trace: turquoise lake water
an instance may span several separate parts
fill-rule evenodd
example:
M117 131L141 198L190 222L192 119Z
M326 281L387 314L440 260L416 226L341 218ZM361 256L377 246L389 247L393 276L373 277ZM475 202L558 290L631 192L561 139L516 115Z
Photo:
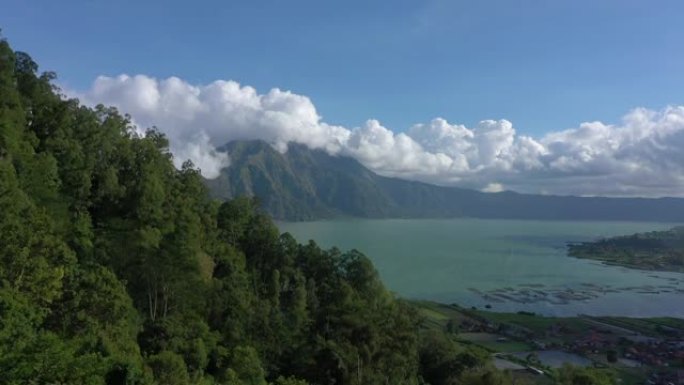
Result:
M354 219L328 221L278 223L280 230L289 232L302 243L312 239L325 248L336 246L343 250L357 248L372 260L387 287L397 294L407 298L432 300L482 308L488 306L495 311L530 311L550 315L581 315L667 316L684 317L684 274L635 270L567 257L565 243L592 240L597 238L671 228L673 224L634 222L529 221L464 219L432 220L368 220Z

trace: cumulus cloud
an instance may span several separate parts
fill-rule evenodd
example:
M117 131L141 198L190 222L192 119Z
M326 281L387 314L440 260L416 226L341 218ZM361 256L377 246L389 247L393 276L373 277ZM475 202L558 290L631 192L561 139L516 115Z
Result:
M481 190L482 192L495 193L504 191L505 189L503 185L499 183L490 183Z
M277 89L260 95L254 88L231 81L216 81L207 85L192 85L178 78L157 79L142 75L121 77L98 77L89 89L77 95L86 103L113 105L130 114L139 127L156 126L168 135L176 161L192 160L207 178L216 177L222 168L229 166L229 155L216 149L232 140L264 139L281 152L287 151L288 143L295 142L336 155L353 157L378 174L439 184L473 188L496 193L505 189L530 193L621 196L684 196L684 116L684 106L671 106L658 111L638 108L626 114L620 123L585 122L572 129L552 131L538 138L518 134L509 120L484 120L471 128L439 118L413 126L404 132L396 132L372 119L357 127L349 128L324 122L309 97Z
M262 139L272 144L281 151L286 151L288 142L302 143L312 148L319 148L337 154L350 134L347 129L322 122L309 98L276 88L265 94L258 94L254 88L241 85L233 81L217 81L205 86L197 86L189 84L176 77L160 80L141 75L131 76L121 75L117 77L98 77L89 90L78 95L88 104L102 103L115 106L132 116L135 123L141 127L156 126L169 137L175 160L180 163L189 158L199 167L207 178L217 177L221 168L228 166L228 157L215 149L232 140Z

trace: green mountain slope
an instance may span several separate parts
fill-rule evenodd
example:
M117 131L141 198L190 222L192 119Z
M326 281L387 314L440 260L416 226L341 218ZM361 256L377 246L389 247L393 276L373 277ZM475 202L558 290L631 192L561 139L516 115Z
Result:
M394 211L391 199L377 182L378 177L351 158L334 158L321 151L311 151L301 145L291 145L287 154L281 154L264 142L258 141L229 143L225 148L231 155L231 167L227 168L219 178L207 182L214 195L224 199L244 195L250 195L258 197L264 208L274 217L280 219L308 219L343 215L379 217L391 215Z
M321 150L312 150L300 144L291 144L284 155L262 141L229 142L223 149L231 155L231 165L216 179L206 181L214 196L223 199L244 195L256 196L271 215L277 219L300 220L346 216L377 218L399 217L414 218L464 217L518 219L609 220L663 221L678 222L684 221L684 199L674 198L649 199L553 196L522 194L512 192L488 193L465 189L438 186L377 175L350 157L332 156Z

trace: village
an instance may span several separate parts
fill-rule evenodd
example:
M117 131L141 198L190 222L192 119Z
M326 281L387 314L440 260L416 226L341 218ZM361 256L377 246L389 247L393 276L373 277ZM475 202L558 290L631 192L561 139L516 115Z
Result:
M539 378L537 383L544 383L543 377L567 364L580 366L613 369L623 384L666 385L684 385L684 320L673 318L656 318L642 319L636 318L583 316L568 318L545 317L528 312L500 313L479 310L474 308L467 309L454 305L445 305L420 301L419 307L433 327L441 324L462 343L475 345L489 351L497 368L529 377L531 373Z

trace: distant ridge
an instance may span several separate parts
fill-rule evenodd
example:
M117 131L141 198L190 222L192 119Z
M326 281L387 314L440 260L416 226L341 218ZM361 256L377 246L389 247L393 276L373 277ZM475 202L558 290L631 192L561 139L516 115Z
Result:
M571 220L614 220L684 222L684 198L613 198L557 196L522 194L512 192L486 193L467 189L438 186L377 175L351 157L332 156L321 150L312 150L303 145L291 143L287 152L282 155L264 141L235 141L227 144L220 150L230 152L231 166L223 170L218 178L206 182L215 198L226 199L241 195L257 196L264 207L274 218L282 220L308 220L348 216L370 218L437 218L462 217L512 219Z

